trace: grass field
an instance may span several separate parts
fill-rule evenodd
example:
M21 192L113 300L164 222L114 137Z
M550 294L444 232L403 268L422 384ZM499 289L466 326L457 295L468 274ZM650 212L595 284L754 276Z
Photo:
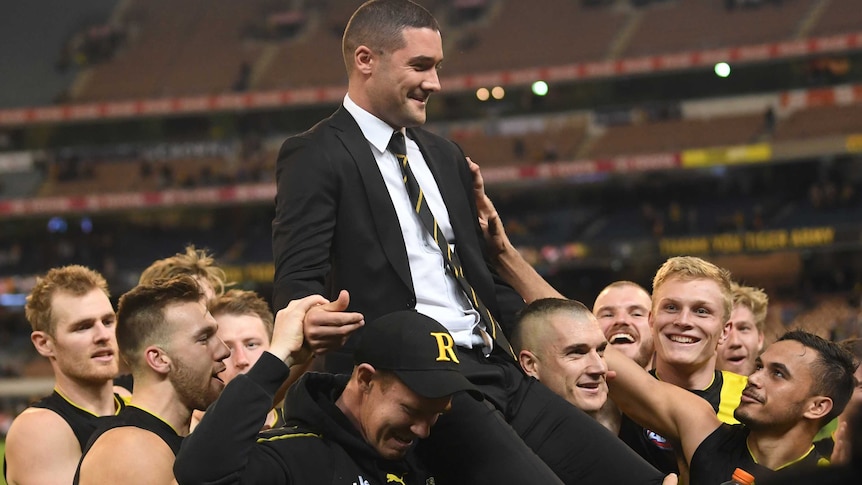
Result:
M5 440L0 440L0 456L5 456ZM3 473L0 473L0 485L7 485L4 477L5 475L5 470L4 468Z

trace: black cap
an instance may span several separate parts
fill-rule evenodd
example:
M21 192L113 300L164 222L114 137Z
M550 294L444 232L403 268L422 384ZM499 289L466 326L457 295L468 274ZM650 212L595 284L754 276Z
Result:
M355 364L367 363L379 370L391 371L411 390L421 396L428 398L438 398L447 396L459 391L467 391L481 400L481 394L476 387L465 378L461 372L457 349L449 332L439 323L431 318L413 310L406 310L388 314L368 323L364 326L360 343L354 354Z

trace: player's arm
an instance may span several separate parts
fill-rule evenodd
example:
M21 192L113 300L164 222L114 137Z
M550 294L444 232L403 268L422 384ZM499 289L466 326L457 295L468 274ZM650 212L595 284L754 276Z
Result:
M168 445L154 433L135 427L128 426L111 429L100 436L90 449L80 464L79 485L112 485L117 484L130 485L169 484L174 481L173 470L174 454Z
M303 323L303 342L302 347L315 355L322 354L329 350L342 347L352 333L364 325L364 318L361 313L345 311L349 305L349 293L343 289L336 300L312 307L305 316ZM290 367L290 375L275 394L274 406L277 407L281 405L289 387L305 373L310 367L312 361L309 357L305 362L298 363Z
M313 294L325 294L324 280L330 269L329 255L336 223L337 203L339 194L338 181L331 168L332 164L328 153L318 140L312 140L305 135L289 138L281 148L276 167L277 191L275 201L275 215L272 225L272 244L275 269L273 303L276 310L285 307L290 300Z
M29 408L17 417L10 428L6 438L6 475L9 485L49 485L60 484L67 485L72 482L81 454L80 446L72 430L63 418L49 409Z
M483 179L478 164L467 158L473 181L473 194L477 207L479 224L482 229L489 255L499 276L515 289L520 296L528 303L541 298L566 298L554 288L526 261L515 247L511 244L495 206L485 192Z
M705 400L683 388L655 379L636 363L613 347L608 345L604 354L609 370L616 374L609 381L609 397L622 411L639 424L663 436L680 442L686 462L690 463L695 450L705 438L721 425L709 403Z
M279 461L256 447L257 432L263 427L266 415L272 404L275 392L288 376L290 367L305 365L311 351L303 347L303 321L310 308L328 303L323 297L315 295L292 302L276 314L271 344L248 373L237 376L226 387L218 399L208 410L194 432L185 438L174 466L177 482L184 485L246 482L253 483L259 478L264 483L283 483L275 477L284 473Z

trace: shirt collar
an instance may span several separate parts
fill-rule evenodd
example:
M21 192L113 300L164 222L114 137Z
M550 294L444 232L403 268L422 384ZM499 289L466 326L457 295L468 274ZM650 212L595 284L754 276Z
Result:
M367 141L382 153L386 152L388 146L394 130L390 125L378 118L359 106L346 94L343 103L344 108L348 111L357 123ZM405 130L401 127L400 131L404 133Z

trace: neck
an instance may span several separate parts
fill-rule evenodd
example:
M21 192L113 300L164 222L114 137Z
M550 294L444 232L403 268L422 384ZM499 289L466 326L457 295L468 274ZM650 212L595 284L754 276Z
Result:
M335 403L336 405L360 433L364 435L360 423L358 416L356 414L355 410L359 408L360 391L353 379L351 379L340 396L338 398Z
M170 382L166 380L157 383L147 382L140 382L139 376L135 376L135 387L130 404L144 409L167 423L181 436L187 436L190 431L191 418L193 410L183 403Z
M799 423L787 430L752 430L747 440L747 446L756 462L770 469L775 470L803 458L811 449L816 430L808 430L804 423Z
M108 380L101 382L83 381L74 379L59 372L55 367L55 387L60 393L77 406L91 412L96 415L101 416L106 416L115 414L116 410L116 405L113 392L112 380Z
M669 364L658 357L655 364L656 374L660 380L670 383L688 390L704 390L713 382L715 370L715 357L705 363L684 366Z
M621 413L614 403L609 398L604 405L599 410L589 413L588 414L615 435L619 434L621 419Z

